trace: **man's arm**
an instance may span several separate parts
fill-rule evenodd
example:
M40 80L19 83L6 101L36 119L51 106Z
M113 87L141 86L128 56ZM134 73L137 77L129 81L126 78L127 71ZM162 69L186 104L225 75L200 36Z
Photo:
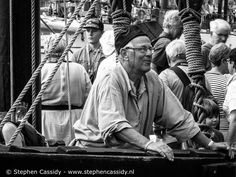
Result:
M231 111L231 112L229 116L230 123L229 128L228 137L227 141L229 145L234 144L232 143L236 143L236 110L235 110Z
M199 144L208 149L214 150L221 149L226 149L227 147L225 143L223 142L218 143L214 142L210 139L205 136L200 130L192 139L194 141Z
M173 161L174 157L174 155L172 149L167 145L161 141L157 142L152 142L148 139L142 135L132 128L127 128L115 133L115 135L116 137L121 140L125 142L129 143L146 151L155 152L153 153L158 153L167 158L168 160Z

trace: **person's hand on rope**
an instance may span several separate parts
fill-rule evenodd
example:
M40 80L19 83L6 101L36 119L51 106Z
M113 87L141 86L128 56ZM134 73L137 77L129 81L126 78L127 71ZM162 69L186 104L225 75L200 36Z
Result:
M178 7L182 21L183 23L189 21L197 20L198 23L202 22L201 21L201 9L203 2L203 0L195 1L197 0L176 0L176 3Z
M110 0L111 12L113 12L119 9L124 9L123 1L125 1L125 7L127 12L131 13L133 0Z
M151 142L153 141L148 142L145 148L146 152L150 153L151 154L155 154L157 153L171 161L175 160L174 159L174 154L172 149L166 144L162 141L161 140L157 142Z

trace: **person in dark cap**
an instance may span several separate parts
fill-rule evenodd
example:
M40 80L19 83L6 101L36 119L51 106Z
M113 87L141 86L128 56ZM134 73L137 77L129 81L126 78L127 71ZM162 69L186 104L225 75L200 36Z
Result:
M173 151L168 145L161 141L153 141L149 140L149 135L152 134L152 127L153 123L161 125L167 128L168 133L180 140L184 141L190 138L198 142L205 147L210 148L217 148L219 145L225 147L225 144L214 143L200 132L200 130L191 113L184 110L177 98L159 78L155 72L151 70L152 47L151 42L147 35L140 28L140 26L130 25L129 13L121 9L118 9L112 13L115 38L115 47L118 54L118 62L115 67L105 73L94 82L80 118L74 125L75 133L75 139L69 144L81 147L106 147L129 148L136 148L156 154L159 154L172 161L174 157Z
M87 20L85 24L84 28L86 31L87 42L88 42L85 46L81 48L76 52L72 56L71 60L80 64L84 66L90 77L91 82L93 83L96 77L97 70L100 63L105 57L103 53L101 45L99 41L104 31L104 26L102 22L97 18L92 18L88 20Z

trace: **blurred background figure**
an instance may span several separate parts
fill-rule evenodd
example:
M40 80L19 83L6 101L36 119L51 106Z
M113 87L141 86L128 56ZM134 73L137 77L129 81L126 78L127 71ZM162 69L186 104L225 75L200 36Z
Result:
M64 60L58 69L51 82L48 86L44 93L42 97L42 133L47 140L52 139L58 141L63 140L66 145L74 138L73 125L79 118L85 102L88 95L91 87L91 83L88 75L83 66L77 63L71 62L67 64ZM43 67L41 71L41 78L42 86L48 79L48 78L55 67L64 50L66 46L66 42L65 39L61 39L59 43L56 47L52 52L48 61ZM52 35L47 42L46 52L49 52L54 43L57 38L57 35ZM66 67L69 66L69 68Z
M230 34L231 29L230 24L226 21L222 19L216 19L210 22L210 37L211 37L210 41L203 44L201 48L202 50L202 52L203 58L206 64L206 69L207 71L211 69L211 64L209 60L209 54L212 47L217 44L223 42L221 43L226 43L228 38Z
M152 61L151 66L153 70L160 74L160 72L169 67L166 56L166 52L165 51L166 47L172 40L180 38L181 34L182 36L183 29L183 25L180 18L178 10L171 10L167 11L164 17L163 26L163 31L159 36L159 37L152 42L152 44L154 47L154 52L152 55Z
M227 59L228 64L228 68L230 73L232 74L232 78L228 81L227 85L227 89L224 102L223 105L224 111L226 112L229 123L230 124L229 127L228 135L226 140L227 140L228 145L233 147L236 148L236 48L234 48L233 50L232 48L228 61ZM233 153L230 152L231 157L233 157Z
M212 47L210 51L209 58L212 67L211 70L206 72L205 75L206 80L210 83L212 93L214 97L215 98L216 98L219 105L220 111L220 117L219 124L217 127L224 135L225 139L227 134L229 125L222 107L225 97L226 86L229 78L231 77L229 73L228 68L227 60L229 57L230 52L230 48L224 43L219 43Z
M106 58L101 62L98 68L96 79L99 78L100 78L101 75L106 73L108 71L112 70L113 66L114 68L117 62L117 55L115 50L114 31L112 30L107 30L109 31L105 31L100 39L101 47L102 45L103 52Z
M104 25L100 19L96 18L91 18L86 21L86 23L84 27L86 30L87 44L82 47L76 51L73 55L71 59L71 61L81 64L85 69L89 75L91 82L93 83L96 77L98 68L102 60L106 59L105 58L102 47L100 41L101 36L103 35L104 29Z
M134 23L134 25L141 24L139 23L144 23L146 20L146 12L142 9L140 9L137 13L137 18Z

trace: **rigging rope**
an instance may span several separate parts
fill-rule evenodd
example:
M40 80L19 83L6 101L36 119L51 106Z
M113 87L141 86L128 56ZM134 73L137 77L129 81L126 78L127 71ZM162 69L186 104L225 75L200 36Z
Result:
M70 73L69 66L69 58L67 53L66 58L66 67L67 65L66 69L67 71L66 78L66 82L68 86L67 94L68 100L69 117L69 120L72 121L71 114L71 99L70 95L71 97L70 86L70 76L69 71ZM64 14L65 26L67 23L67 15L66 4L66 0L64 0ZM65 36L66 34L66 45L68 45L68 35L66 32Z
M71 24L82 7L84 3L87 0L83 0L76 9L72 16L67 24L60 33L57 39L53 45L49 52L41 62L23 89L20 94L17 98L15 102L13 104L10 109L5 116L0 125L0 128L2 128L4 124L8 121L10 117L14 112L16 107L21 101L39 74L40 73L43 66L46 62L50 56L52 52L55 48L65 33L68 29Z
M15 140L18 134L22 129L35 107L38 103L40 100L42 95L51 81L60 65L63 61L68 52L79 34L80 34L85 23L92 15L95 7L99 0L95 0L91 7L90 8L81 24L74 34L70 42L67 46L54 69L53 70L48 79L42 86L42 87L36 98L30 107L28 111L12 136L10 140L7 144L7 146L11 146L12 144ZM66 31L70 25L75 17L76 16L86 0L83 0L76 9L72 16L71 17L68 23L61 32L49 52L46 56L45 58L40 64L29 81L28 82L23 90L20 95L10 109L7 114L4 118L0 125L0 127L4 125L7 121L12 112L13 112L15 107L17 103L19 103L21 99L23 94L25 94L25 90L29 88L32 83L32 81L34 81L36 76L38 75L46 61L49 57L51 55L52 51L56 46L59 42L62 37L65 33L65 29Z
M35 0L31 0L31 70L32 74L33 74L36 68L36 64L35 49ZM32 84L32 103L35 100L37 92L36 83L36 79ZM33 110L32 115L32 124L35 129L36 127L36 110Z
M204 62L201 51L201 43L200 28L201 14L190 7L189 0L187 0L186 3L186 8L180 11L180 13L181 19L183 23L184 31L183 30L186 46L186 57L188 64L188 73L191 78L192 78L193 82L192 84L195 88L195 96L193 106L193 114L195 119L198 123L202 123L202 122L206 117L205 110L203 106L201 106L203 101L203 99L206 95L205 84L205 76L204 78L205 69Z

